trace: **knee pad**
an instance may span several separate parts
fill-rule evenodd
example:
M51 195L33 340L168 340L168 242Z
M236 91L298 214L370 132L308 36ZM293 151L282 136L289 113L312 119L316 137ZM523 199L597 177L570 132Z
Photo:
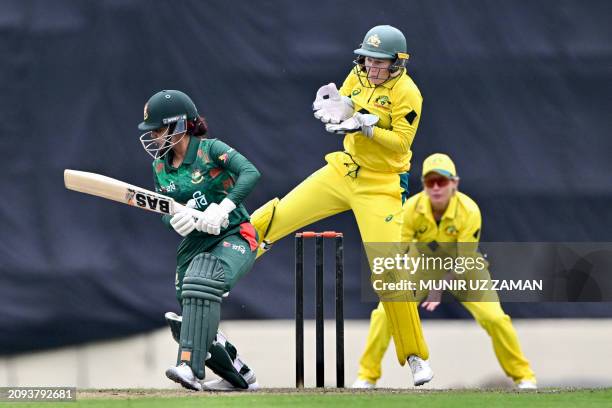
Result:
M204 370L205 359L217 332L220 318L220 305L225 286L223 266L217 257L207 252L196 256L191 262L184 276L181 296L183 308L183 316L180 334L180 345L178 363L184 362L190 365L195 374L199 379L203 379L205 375Z

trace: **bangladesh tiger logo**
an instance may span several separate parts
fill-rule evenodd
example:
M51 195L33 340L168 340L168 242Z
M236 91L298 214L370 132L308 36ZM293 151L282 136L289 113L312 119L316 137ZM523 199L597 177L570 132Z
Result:
M201 183L204 179L204 177L200 170L198 169L196 169L192 174L192 178L191 180L192 184L197 184Z

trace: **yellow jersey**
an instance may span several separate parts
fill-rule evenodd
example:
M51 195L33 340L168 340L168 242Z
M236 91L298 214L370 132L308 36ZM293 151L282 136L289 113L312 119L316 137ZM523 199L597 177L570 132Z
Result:
M375 114L380 118L374 129L371 140L360 132L355 132L347 134L344 139L344 148L360 166L379 172L390 173L401 173L410 170L411 146L415 136L421 116L422 98L421 94L415 83L405 71L401 74L376 87L371 88L362 86L357 74L352 70L347 77L339 91L343 95L351 98L356 112Z
M464 193L456 192L452 197L447 208L439 222L434 219L430 201L426 193L422 191L407 200L404 206L404 217L402 231L403 242L458 242L462 243L479 241L482 221L478 205Z

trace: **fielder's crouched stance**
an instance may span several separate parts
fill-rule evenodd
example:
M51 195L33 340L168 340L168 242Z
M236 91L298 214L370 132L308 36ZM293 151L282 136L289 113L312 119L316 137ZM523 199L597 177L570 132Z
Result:
M179 345L177 365L166 370L167 377L192 390L210 389L231 390L257 388L255 373L241 361L235 349L218 330L222 300L241 277L250 270L255 260L258 236L249 221L249 214L241 203L250 192L260 176L256 168L243 156L219 140L205 138L207 127L190 98L182 92L169 90L159 92L152 96L145 106L144 120L138 128L147 132L140 137L144 147L154 159L153 168L156 191L198 210L195 214L187 209L172 216L164 215L161 219L183 237L177 251L176 292L184 314L182 318L173 313L167 313L166 318ZM205 364L223 379L201 383L205 376Z
M264 247L309 224L341 212L353 210L363 242L401 242L402 196L412 153L410 148L420 121L422 98L417 86L406 72L405 65L407 58L405 36L397 29L390 26L376 26L367 33L360 48L354 51L357 57L354 67L339 90L331 83L320 88L313 105L315 117L325 123L327 132L344 135L344 151L331 153L325 157L327 164L305 180L280 200L274 199L253 213L252 221L263 242ZM403 365L409 360L416 386L431 380L433 374L427 363L428 349L423 336L416 303L398 300L383 303L390 321L399 364Z
M481 226L481 215L477 204L465 194L457 191L459 181L454 164L448 156L443 154L435 154L428 157L424 162L422 170L424 190L406 201L403 230L403 238L405 242L435 243L452 243L469 244L465 246L476 248L468 243L479 243ZM536 379L528 361L522 353L517 334L508 315L504 313L496 293L489 293L483 301L461 301L463 305L486 331L491 338L495 354L503 370L516 384L519 389L536 389ZM358 379L353 385L354 388L374 388L381 375L381 363L391 338L391 330L388 317L380 304L372 313L369 332L365 349L360 360ZM438 290L416 294L417 298L427 297L422 304L423 309L432 311L439 305L442 292ZM485 269L483 277L490 279L489 272Z

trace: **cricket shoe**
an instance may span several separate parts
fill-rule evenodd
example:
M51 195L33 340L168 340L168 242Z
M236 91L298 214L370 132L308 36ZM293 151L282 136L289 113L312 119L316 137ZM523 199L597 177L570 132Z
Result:
M244 380L249 384L247 389L240 388L233 385L226 380L220 378L202 383L202 390L219 391L254 391L260 388L253 370L249 370L248 372L243 375Z
M533 380L520 380L516 385L517 389L522 390L537 390L537 385L535 381Z
M408 362L410 367L413 375L414 386L420 386L427 383L432 380L434 374L427 360L424 360L419 357L415 355L409 355Z
M191 390L200 391L202 390L202 385L193 372L190 366L185 363L182 363L178 366L174 366L167 369L165 373L168 378L173 381L182 385L183 387Z
M376 387L376 383L374 382L369 381L365 379L358 378L352 385L351 388L356 389L375 389Z

